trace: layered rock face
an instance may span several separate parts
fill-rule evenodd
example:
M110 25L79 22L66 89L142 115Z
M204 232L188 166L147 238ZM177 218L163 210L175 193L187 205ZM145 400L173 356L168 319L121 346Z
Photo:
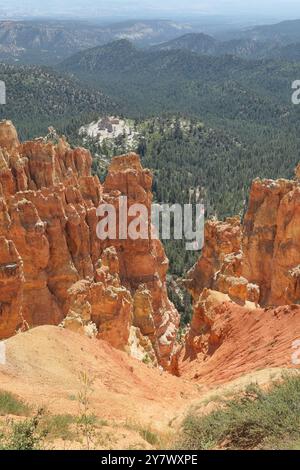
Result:
M24 321L29 327L45 324L58 324L63 321L64 326L107 340L114 346L121 349L127 349L132 326L136 326L140 334L150 341L159 362L167 368L173 351L179 315L167 297L165 281L168 262L161 244L150 236L148 240L99 240L96 231L98 220L96 212L100 202L117 200L117 194L127 195L129 206L133 201L150 205L152 177L149 171L142 169L138 156L133 154L114 159L110 169L103 189L97 177L91 176L92 157L88 151L81 148L71 149L65 140L52 135L47 138L23 143L19 142L16 130L10 122L0 122L0 339L10 337Z
M244 270L244 260L242 250L242 228L240 220L238 217L227 218L223 223L214 219L206 221L205 228L205 243L201 256L193 268L188 272L185 284L196 303L204 288L213 289L227 294L238 303L244 304L247 301L257 302L259 298L259 290L258 286L251 283L243 276Z
M243 271L246 278L259 285L261 290L260 301L261 305L288 305L300 302L300 280L299 276L300 258L300 186L298 181L279 180L275 181L269 180L255 180L252 185L249 204L249 208L244 221L243 239L244 267Z
M102 202L115 206L118 222L120 218L120 197L127 198L128 211L134 208L135 203L142 204L147 210L145 217L141 219L147 234L147 238L135 240L118 237L115 241L107 240L103 242L104 246L113 245L117 252L120 264L120 280L129 289L133 296L133 324L140 329L141 333L149 338L160 362L164 367L168 367L176 339L179 322L179 316L172 302L168 299L166 281L166 276L168 268L168 262L161 242L152 236L151 218L152 186L152 176L149 170L144 170L141 165L139 157L133 153L128 156L115 157L112 161L103 189ZM129 215L128 224L135 218ZM119 223L116 228L119 234Z
M7 240L4 236L0 236L0 253L1 257L0 272L0 337L4 337L8 332L13 331L20 326L23 320L22 315L22 301L24 280L23 269L23 264L14 244L11 240Z
M227 219L224 223L214 220L207 221L205 229L205 244L202 255L196 264L188 274L186 284L196 301L204 288L210 288L228 294L232 300L238 303L249 301L257 303L263 306L272 305L289 305L300 302L300 284L300 186L298 178L294 180L254 180L250 191L249 206L241 225L236 218Z
M225 222L221 222L215 219L208 220L205 225L205 229L204 238L205 242L201 256L193 268L188 272L186 284L191 291L194 297L198 296L204 288L212 288L216 280L216 275L220 270L226 256L233 253L236 254L239 252L241 245L241 227L239 218L228 218Z
M20 144L15 130L11 123L5 122L0 125L1 158L0 182L1 188L1 236L13 244L23 263L24 280L23 284L22 315L29 325L58 324L66 313L65 306L68 295L68 290L73 283L83 277L93 279L94 273L90 235L96 225L96 205L100 198L101 187L97 179L90 176L91 158L90 153L83 149L72 150L65 141L61 140L55 144L41 139ZM11 327L4 331L2 336L9 336L14 333L16 324L11 323Z
M226 344L230 345L234 325L236 337L230 347L250 353L250 349L246 345L249 340L243 331L242 322L253 312L254 321L249 321L249 328L257 330L257 344L265 343L259 336L264 330L266 324L277 338L281 327L287 328L279 333L283 336L281 365L290 365L292 341L300 338L299 323L300 307L294 304L300 304L300 188L298 167L295 180L254 180L251 189L248 209L242 224L235 218L228 219L223 222L212 220L206 222L205 233L205 245L201 257L188 274L185 284L193 296L194 315L185 339L185 343L179 354L178 373L186 370L185 363L197 358L199 372L202 368L208 360L217 367L214 357L220 357L218 351L226 351ZM257 356L256 361L260 366L275 365L268 357ZM241 326L240 341L237 331L238 313L240 316ZM290 323L284 321L284 311L288 314ZM258 309L259 305L269 308L265 310ZM276 311L275 306L287 306ZM278 316L282 319L282 326L279 325ZM265 355L272 350L266 347ZM245 346L238 343L245 341ZM231 371L231 376L237 375Z
M130 293L125 287L121 285L119 275L119 261L116 252L114 248L107 248L103 253L101 258L96 265L95 277L93 281L86 279L81 280L71 286L68 292L68 314L61 324L66 328L108 341L112 346L118 349L126 349L133 320L132 311L133 300Z

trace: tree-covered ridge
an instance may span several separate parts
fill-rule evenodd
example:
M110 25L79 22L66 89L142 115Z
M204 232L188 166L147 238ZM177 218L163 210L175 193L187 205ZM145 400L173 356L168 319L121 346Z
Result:
M245 203L251 182L256 176L273 178L284 177L292 177L294 168L299 160L299 139L296 132L291 131L288 139L284 130L273 131L268 127L250 126L242 133L239 125L231 132L221 126L212 127L209 123L195 118L190 119L179 117L165 116L151 119L130 121L136 136L130 144L126 133L111 140L104 140L100 145L96 139L84 137L82 144L90 148L95 157L93 169L102 178L105 173L105 168L113 155L125 153L132 150L138 152L141 156L144 166L151 168L154 174L153 190L156 201L168 203L186 203L192 201L203 199L207 206L209 213L221 218L243 212ZM251 141L251 137L256 131L256 142ZM265 135L269 135L270 139L266 140Z
M134 149L142 155L143 164L154 171L154 194L157 202L187 202L196 195L205 200L209 214L215 214L220 218L243 212L252 179L258 176L270 178L292 177L294 168L300 159L300 138L298 130L300 107L291 104L291 84L300 74L300 64L295 62L264 60L250 61L231 56L217 57L202 56L186 51L145 51L137 49L125 39L81 53L64 62L63 69L74 72L78 78L38 67L21 67L1 65L2 75L8 86L8 104L1 109L1 117L15 120L23 138L46 134L48 125L53 125L60 132L65 133L74 144L83 144L77 132L81 126L105 115L122 115L128 117L140 137L134 141ZM95 155L93 167L95 173L102 177L110 157L127 151L126 136L119 136L113 143L99 146L92 138L83 142ZM184 252L184 248L173 245L168 251L173 272L180 273L191 264L190 254L179 256L178 252ZM96 91L90 88L93 83Z
M90 149L94 155L93 170L103 180L111 157L133 150L141 155L143 165L151 169L154 175L153 186L154 201L161 203L172 203L204 202L208 216L216 215L220 219L237 214L244 215L251 182L256 176L277 178L282 177L292 177L294 169L299 160L299 140L296 133L288 139L284 130L271 134L270 129L250 126L238 139L235 132L230 133L220 127L214 127L197 119L166 116L144 120L128 121L136 135L134 140L129 142L128 136L124 134L98 144L96 139L83 137L85 142L79 142ZM178 276L192 266L199 254L185 250L185 241L170 240L164 243L170 263L170 272ZM256 143L251 137L257 132ZM265 140L265 135L270 135L270 140Z
M62 63L61 69L76 73L81 80L100 88L116 99L128 117L143 117L159 115L165 112L178 113L191 116L237 119L267 124L273 123L282 125L281 118L287 118L294 111L291 106L291 83L300 76L300 63L278 60L258 60L252 61L232 56L217 57L201 55L185 50L138 50L129 41L121 40L104 46L91 49L75 55Z
M59 131L69 135L76 133L81 123L99 113L106 113L116 109L116 105L99 90L92 90L85 85L81 85L75 78L61 75L49 68L34 66L16 66L4 64L0 64L0 77L6 84L7 104L0 106L0 119L8 119L13 120L22 138L30 138L46 134L48 126L55 126Z
M239 36L224 41L215 39L216 38L200 33L189 33L164 43L159 44L153 47L154 50L160 51L183 50L193 52L201 55L216 56L223 56L230 55L246 59L275 59L299 61L300 35L291 35L290 41L283 35L266 36L251 34L247 37L242 31Z
M272 178L292 176L294 167L299 160L299 142L298 124L300 116L300 106L292 106L291 97L292 93L291 84L300 74L300 64L295 62L264 60L251 61L231 56L216 57L202 56L186 51L141 51L127 41L123 40L78 54L64 63L64 68L75 71L82 79L99 86L121 103L121 109L126 116L142 121L152 116L160 116L153 121L163 124L145 126L144 139L139 149L147 166L154 169L157 177L157 190L158 198L167 202L182 199L188 188L196 186L204 187L211 207L220 218L242 211L250 183L256 176ZM188 119L196 123L200 121L205 123L204 127L192 125L190 130L175 133L169 119L169 115L177 115L179 120Z

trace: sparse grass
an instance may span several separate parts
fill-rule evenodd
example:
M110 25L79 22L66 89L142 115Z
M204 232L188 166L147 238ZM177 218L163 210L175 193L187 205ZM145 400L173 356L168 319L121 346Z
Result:
M80 372L79 378L81 386L80 390L78 394L79 414L77 421L78 434L83 436L85 442L86 450L91 450L91 447L95 445L96 440L97 428L96 424L97 418L91 411L91 397L93 390L94 379L90 377L86 372Z
M76 434L74 429L72 429L72 425L76 422L76 418L69 414L63 414L61 415L50 415L46 416L41 425L42 429L47 430L47 437L50 439L55 439L60 438L64 440L69 440L71 441L75 439Z
M9 415L24 416L28 416L30 412L30 407L23 401L11 393L4 391L0 391L0 416Z
M151 359L147 353L146 353L143 358L142 361L145 365L147 365L151 364Z
M107 420L101 419L97 419L97 425L100 427L109 426L109 424Z
M141 443L135 443L137 444L132 444L129 446L125 448L123 449L127 451L141 450L145 450L145 446L141 445Z
M70 394L68 398L69 398L70 401L76 401L77 399L76 395L72 394Z
M196 416L191 414L184 420L182 433L176 445L177 448L191 450L202 450L216 448L239 449L267 449L280 448L279 445L286 446L298 445L300 438L300 376L284 376L282 382L274 384L270 390L264 391L255 385L249 386L243 396L228 401L223 409L217 409L208 415Z
M148 429L140 429L139 432L140 436L147 442L151 445L153 446L157 446L159 444L160 440L157 434Z
M161 443L161 436L152 429L134 421L128 420L127 420L123 428L133 431L137 432L141 438L152 446L156 448L159 448Z
M90 398L92 391L92 382L85 373L80 376L81 384L81 388L77 398L79 405L79 415L63 414L53 415L43 409L35 411L35 409L14 395L8 392L0 391L0 416L6 416L0 423L0 450L33 450L45 448L46 444L48 446L58 438L66 442L76 442L81 446L88 448L93 448L99 445L104 448L112 442L109 429L104 433L103 427L109 427L109 422L98 417L90 411ZM14 415L21 418L12 418L8 415Z
M5 429L6 433L0 432L0 450L41 450L45 449L45 439L48 431L41 429L40 425L44 412L41 408L32 418L29 418L22 421L7 420Z

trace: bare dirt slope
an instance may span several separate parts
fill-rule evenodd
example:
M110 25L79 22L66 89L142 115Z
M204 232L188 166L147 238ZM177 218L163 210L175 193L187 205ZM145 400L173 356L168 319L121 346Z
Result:
M300 348L296 346L296 341L300 340L300 307L296 305L275 308L257 309L242 307L230 302L225 302L206 314L206 319L212 321L207 334L199 337L198 351L193 348L197 341L197 336L187 343L179 358L179 372L182 377L196 382L207 387L214 387L220 384L224 384L247 375L251 376L252 372L270 369L292 368L297 370L300 366L296 364L300 359Z
M289 367L291 341L300 335L298 310L280 308L266 312L262 310L244 312L238 308L225 316L229 326L225 333L227 339L206 362L199 358L194 361L181 357L180 370L184 377L175 377L146 365L113 348L102 340L91 339L55 326L42 326L17 335L4 342L6 363L0 365L0 389L14 393L37 409L41 406L47 409L50 414L64 414L79 415L79 406L76 397L82 386L79 379L80 372L84 372L94 381L91 399L91 412L108 423L102 432L103 440L97 448L121 449L158 447L145 439L140 431L148 429L154 431L164 445L170 445L186 413L207 413L215 408L217 398L234 396L251 383L269 384L272 380L280 378L284 368ZM82 442L56 440L51 444L55 448L82 448ZM3 363L3 341L1 347ZM293 333L290 324L294 324Z
M127 356L127 354L114 349L106 342L88 338L54 326L42 326L17 335L5 341L6 349L6 365L0 365L0 389L15 393L31 404L45 406L53 413L64 413L77 414L78 406L75 398L81 386L79 378L80 372L85 371L94 381L92 399L92 410L98 416L106 420L124 422L128 420L149 425L158 430L166 428L171 420L187 410L191 400L198 395L196 386L165 372L163 373Z

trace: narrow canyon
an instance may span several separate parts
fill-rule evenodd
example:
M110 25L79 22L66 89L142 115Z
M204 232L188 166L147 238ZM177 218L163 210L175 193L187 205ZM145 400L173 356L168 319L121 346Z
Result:
M142 167L139 156L133 153L112 158L104 184L91 174L92 155L83 148L71 148L64 138L41 138L21 143L12 122L4 121L0 123L0 338L6 345L7 362L0 365L0 384L8 390L19 393L32 400L34 386L41 399L47 400L47 395L58 397L54 407L73 407L67 401L76 373L83 368L93 371L97 378L98 394L95 401L109 415L120 419L134 414L143 419L165 422L180 412L184 413L200 396L199 387L206 391L256 373L299 367L292 361L293 343L300 338L300 166L296 171L294 180L253 180L247 210L243 218L232 217L222 221L211 218L205 223L205 244L199 259L183 281L193 300L193 317L184 334L180 336L180 315L168 297L167 284L168 261L162 243L151 236L150 223L148 240L117 239L101 241L97 236L97 207L103 202L117 206L119 196L127 196L129 207L136 203L144 204L149 210L152 202L152 172ZM124 410L124 400L129 393L128 405Z

